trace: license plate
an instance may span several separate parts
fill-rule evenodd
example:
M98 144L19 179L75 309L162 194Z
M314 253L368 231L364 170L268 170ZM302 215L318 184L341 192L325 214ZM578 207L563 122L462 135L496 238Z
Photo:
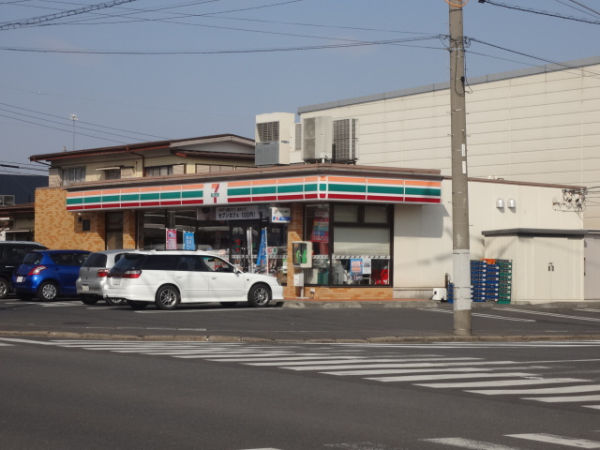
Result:
M89 286L87 285L82 285L81 288L83 292L88 292L89 290Z
M19 283L22 283L24 281L24 277L22 276L17 276L16 280L18 284Z

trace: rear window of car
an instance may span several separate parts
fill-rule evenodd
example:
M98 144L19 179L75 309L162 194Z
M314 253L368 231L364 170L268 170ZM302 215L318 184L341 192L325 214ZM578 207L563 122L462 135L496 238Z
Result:
M82 267L106 267L107 258L107 254L97 253L91 253L87 258L83 264Z
M37 249L41 249L42 247L35 245L19 244L14 245L4 245L0 249L0 253L2 253L2 264L11 265L18 265L22 263L24 258L26 254L32 250Z
M42 254L40 253L30 253L26 254L23 260L23 263L26 264L31 265L40 263L42 258Z
M146 259L147 255L142 254L126 253L121 256L114 266L112 270L116 273L121 273L128 270L136 270L140 268L142 263Z
M64 253L54 253L49 256L56 265L72 266L81 266L87 258L88 253L75 252L73 253L68 252Z

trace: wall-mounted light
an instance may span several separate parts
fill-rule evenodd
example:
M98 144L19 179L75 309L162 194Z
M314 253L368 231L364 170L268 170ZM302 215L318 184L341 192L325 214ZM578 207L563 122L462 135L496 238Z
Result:
M516 200L512 198L510 198L509 200L508 198L507 204L508 208L513 209L517 208L516 207Z
M499 197L496 201L496 208L501 209L503 209L505 205L504 204L504 200L500 198Z

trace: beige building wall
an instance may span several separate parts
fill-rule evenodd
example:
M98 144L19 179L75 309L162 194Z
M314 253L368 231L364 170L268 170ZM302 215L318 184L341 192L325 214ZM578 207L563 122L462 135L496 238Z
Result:
M442 185L442 205L399 205L395 206L394 261L394 279L395 297L408 298L430 296L432 287L445 287L445 274L452 275L452 190L450 180L443 180ZM470 181L469 186L470 247L471 259L504 257L489 251L484 255L484 242L483 231L517 228L532 228L581 229L583 220L582 213L566 212L557 209L553 204L563 196L560 188L535 186L482 181ZM583 247L577 249L576 257L583 261ZM510 199L514 200L515 207L510 209L507 205ZM505 206L501 209L497 207L497 200L502 200Z
M514 74L501 74L494 77L497 81L478 81L469 85L466 99L467 111L467 143L469 162L469 176L474 177L493 177L517 181L593 186L600 185L600 76L600 64L597 57L594 64L572 69L540 68L541 73L518 76ZM356 100L340 101L347 106L320 105L300 108L303 118L329 114L333 119L354 118L359 119L359 164L415 168L440 169L444 175L450 175L450 136L449 91L447 86L433 86L418 93L402 92ZM600 194L590 194L585 212L585 228L600 228Z
M584 239L580 238L532 237L506 236L486 237L486 256L494 255L498 258L509 259L513 260L512 297L512 303L544 303L562 301L580 301L585 299L584 286Z

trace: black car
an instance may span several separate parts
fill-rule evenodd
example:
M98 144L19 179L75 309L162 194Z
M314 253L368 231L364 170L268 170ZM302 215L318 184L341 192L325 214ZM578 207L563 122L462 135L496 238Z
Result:
M16 269L23 261L25 255L31 251L34 250L46 249L46 247L36 242L24 241L0 241L0 298L5 298L12 290L12 285L11 281L13 273Z

